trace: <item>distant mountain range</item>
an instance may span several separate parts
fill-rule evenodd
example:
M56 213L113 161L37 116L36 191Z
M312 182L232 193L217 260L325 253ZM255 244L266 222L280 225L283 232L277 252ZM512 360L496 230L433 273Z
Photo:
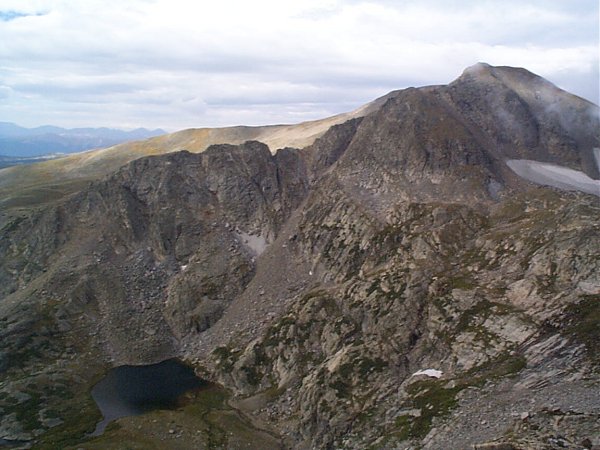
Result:
M144 128L140 128L130 131L106 128L82 128L68 129L52 126L43 126L35 128L25 128L9 122L0 122L0 155L8 157L25 158L60 153L72 153L97 148L104 148L128 141L144 139L157 136L166 133L161 129L149 130Z

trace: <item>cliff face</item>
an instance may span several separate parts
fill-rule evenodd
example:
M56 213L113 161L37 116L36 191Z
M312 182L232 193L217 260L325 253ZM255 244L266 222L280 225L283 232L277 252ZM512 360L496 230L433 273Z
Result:
M103 181L94 184L57 208L42 211L25 221L14 223L4 239L3 291L20 298L40 277L53 288L46 293L98 309L100 330L105 334L110 355L116 361L124 363L141 363L150 358L161 358L176 352L171 336L179 337L193 330L202 331L216 321L231 299L241 292L253 275L256 257L274 237L292 210L297 207L307 190L305 169L301 160L293 152L283 151L274 157L264 144L249 142L241 146L216 146L201 154L181 152L163 157L138 160Z
M462 448L494 439L527 448L550 445L548 439L563 439L567 446L600 439L593 424L600 420L597 359L600 250L597 196L533 186L512 172L504 161L518 159L557 164L597 180L598 108L521 69L497 68L477 64L450 85L398 91L371 114L333 127L309 147L272 152L261 142L214 146L200 154L181 152L137 160L58 204L12 219L2 228L0 271L2 281L0 359L3 398L11 399L0 425L7 439L27 440L57 432L46 421L23 422L24 404L38 415L60 401L47 382L59 380L79 395L107 365L153 362L176 354L194 363L199 372L233 390L235 406L276 430L283 445L295 448ZM14 394L33 384L42 386L31 404ZM81 429L66 426L63 431L77 436ZM430 368L436 377L414 374Z

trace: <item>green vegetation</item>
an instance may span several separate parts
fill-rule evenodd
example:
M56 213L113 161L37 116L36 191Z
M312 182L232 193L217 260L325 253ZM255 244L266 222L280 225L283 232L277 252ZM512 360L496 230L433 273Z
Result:
M31 397L24 402L18 403L8 410L16 414L16 418L21 424L25 431L33 431L41 428L41 424L39 418L40 405L42 404L42 397L37 391L28 391L27 394Z
M71 385L67 381L61 382L56 381L54 384L37 386L31 383L21 392L29 396L27 400L19 402L9 397L6 400L5 415L14 413L24 430L36 434L42 431L46 431L36 440L35 449L54 449L76 444L85 434L94 430L97 422L101 419L101 415L89 393L88 385L77 384ZM41 420L42 411L45 418L56 418L62 421L58 426L45 430ZM46 409L46 405L54 405Z
M366 290L366 296L368 297L375 293L376 293L377 297L392 302L405 300L404 299L403 293L406 288L407 284L404 277L404 273L399 274L393 273L386 273L373 279ZM384 289L382 286L382 281L387 283L388 288ZM360 307L360 304L355 305Z
M36 361L51 360L57 357L62 350L64 343L64 338L59 335L56 324L53 319L53 314L48 306L42 305L37 305L33 309L29 305L23 304L22 317L28 317L22 320L17 326L30 331L27 334L23 333L20 337L19 343L8 354L6 370L22 368L29 364L30 365ZM7 344L12 345L9 339Z
M350 384L346 381L341 379L337 379L329 384L330 387L336 390L336 396L339 398L349 398L351 395L351 388Z
M276 385L272 385L271 387L261 392L261 393L268 401L272 401L277 399L278 398L286 391L286 387L279 387Z
M524 356L516 354L511 354L507 352L495 359L474 368L468 371L462 381L463 387L472 386L482 386L488 381L492 381L507 376L515 375L527 366L527 361Z
M266 347L277 347L280 343L289 344L292 342L292 338L287 338L283 339L283 336L287 334L287 330L294 325L298 323L295 318L291 316L286 316L282 318L268 329L266 336L263 342Z
M227 359L231 356L231 351L228 347L224 346L221 346L216 348L211 352L218 358L221 359Z
M240 369L246 374L246 379L249 384L253 386L258 386L263 378L263 374L259 372L256 368L252 366L248 367L249 366L244 366Z
M218 415L211 420L211 414L216 410L228 409L226 401L229 397L228 393L222 389L216 387L207 389L200 390L196 395L193 402L189 406L184 409L186 413L198 418L206 423L206 435L208 448L224 448L227 443L227 431L220 426L218 422Z
M477 287L477 286L471 279L463 275L448 278L448 286L450 289L471 290Z
M76 445L87 434L92 432L102 417L95 403L88 392L81 394L81 398L71 400L66 402L63 407L55 411L64 422L60 425L50 429L38 439L35 449L51 449L64 448L70 445Z
M432 422L434 417L441 417L447 415L452 408L457 404L456 395L464 388L460 387L448 388L442 387L447 381L433 380L422 380L414 383L408 387L407 391L411 396L409 406L420 410L420 416L410 416L406 415L397 417L395 425L397 436L399 440L403 440L415 438L418 439L425 437L431 428Z
M396 430L393 435L396 438L400 441L408 440L413 437L413 416L407 415L403 415L397 417L394 424L396 428Z
M526 361L524 357L519 355L511 355L507 353L494 360L470 370L462 377L454 380L453 387L444 387L448 385L448 380L424 380L413 383L406 389L411 398L402 406L418 410L420 415L402 415L397 417L393 429L388 435L396 440L401 441L411 439L421 439L429 433L434 417L445 417L457 404L457 394L464 389L471 386L482 386L489 381L516 374L526 366Z
M359 373L362 378L366 378L370 374L374 372L381 372L389 365L386 361L378 357L373 359L366 357L362 358L359 358L357 362L356 360Z
M339 398L351 398L353 389L355 383L362 383L373 373L381 372L389 365L386 361L378 357L374 358L364 357L358 357L350 361L340 365L335 374L335 380L330 383L330 387L335 389Z
M241 353L239 350L235 351L225 346L221 346L213 350L212 354L218 359L217 364L220 369L224 371L230 371L238 359Z
M277 438L255 427L243 416L228 405L229 392L216 385L210 385L186 394L180 409L155 411L138 416L124 418L110 424L101 436L82 440L77 444L72 444L72 450L83 447L89 450L120 449L141 449L188 448L211 449L238 448L242 446L251 450L258 450L277 447ZM59 445L54 448L65 448Z
M7 234L17 229L25 219L25 217L21 216L15 216L17 217L13 217L9 218L3 228L1 229L0 230L3 234Z
M600 295L584 295L582 300L579 303L571 305L565 310L567 325L563 332L574 337L585 345L589 355L597 364L600 364L600 355L598 351L600 343Z
M482 299L470 308L464 311L461 315L455 328L456 332L474 331L485 334L489 332L481 329L479 324L486 320L491 314L496 316L509 314L515 311L515 308L510 305L505 304Z

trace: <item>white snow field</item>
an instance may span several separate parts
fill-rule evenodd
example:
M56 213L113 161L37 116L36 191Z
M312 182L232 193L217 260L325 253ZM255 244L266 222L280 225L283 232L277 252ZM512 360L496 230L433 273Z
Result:
M439 370L433 369L424 369L426 370L421 370L414 373L412 376L416 376L423 375L430 377L436 378L440 378L443 374L443 372Z
M558 165L530 160L521 160L514 159L506 161L507 165L518 175L523 178L534 183L544 185L550 186L565 190L576 190L590 194L600 196L600 180L595 180L591 178L583 172L571 169ZM595 152L598 161L598 152Z

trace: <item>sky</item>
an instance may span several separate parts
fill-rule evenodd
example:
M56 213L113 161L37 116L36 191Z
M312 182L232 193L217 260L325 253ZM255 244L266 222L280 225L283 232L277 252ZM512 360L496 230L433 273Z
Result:
M458 77L465 68L480 61L491 64L524 67L544 77L560 87L599 104L599 8L597 0L303 0L235 0L203 1L173 0L0 0L0 120L30 127L49 124L66 127L162 128L169 131L193 127L295 123L349 111L394 89L433 84L446 84Z

